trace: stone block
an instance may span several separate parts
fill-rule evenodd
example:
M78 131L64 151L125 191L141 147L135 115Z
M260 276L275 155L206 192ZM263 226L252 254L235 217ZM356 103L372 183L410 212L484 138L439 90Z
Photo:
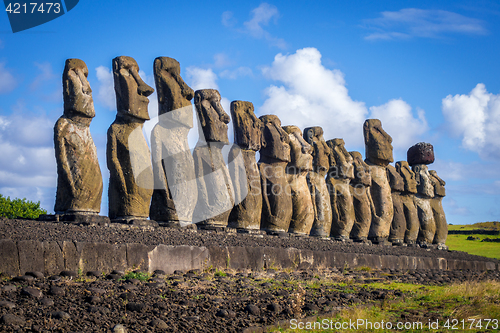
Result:
M38 241L27 240L17 242L18 249L19 255L19 264L20 274L31 271L35 271L44 272L44 257L43 243Z
M19 266L19 258L17 244L9 239L2 239L0 242L0 272L4 274L8 274L14 276L20 275Z
M407 152L407 160L410 166L421 164L425 164L427 165L433 163L435 159L434 157L434 153L432 144L428 143L420 142L409 148Z
M149 271L152 272L159 269L164 271L168 274L172 274L175 270L187 271L193 269L203 269L209 261L209 252L206 247L184 246L173 246L159 245L148 253L149 261Z
M65 270L65 265L62 247L60 242L53 241L43 242L43 249L44 269L43 271L47 276L59 274L60 272Z

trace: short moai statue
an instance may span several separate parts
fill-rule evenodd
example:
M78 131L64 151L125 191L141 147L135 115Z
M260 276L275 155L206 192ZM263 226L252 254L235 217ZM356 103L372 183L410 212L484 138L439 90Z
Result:
M308 182L313 204L315 214L315 218L311 232L311 236L323 237L325 238L330 237L332 218L332 214L330 197L325 178L330 166L329 160L332 153L330 148L326 143L323 137L323 129L319 126L311 127L305 129L303 134L304 138L313 148L313 170L308 173Z
M402 197L402 193L404 190L404 181L401 175L397 171L395 167L389 164L386 168L388 180L390 185L394 211L393 218L390 230L390 234L388 240L391 243L396 246L401 246L404 244L404 240L406 229L406 220L404 212L403 202Z
M258 165L261 178L261 184L263 201L261 229L271 234L278 233L286 233L289 229L293 213L293 206L290 187L287 180L286 169L288 162L290 162L290 154L289 135L282 129L280 119L275 115L265 115L258 118L263 122L262 143L260 151L260 157Z
M151 149L155 187L151 201L150 218L156 221L162 226L183 227L191 224L197 200L197 185L194 166L194 161L188 143L188 134L193 126L193 110L191 102L194 96L194 92L184 81L180 75L180 64L175 59L167 57L157 57L154 62L154 72L158 101L158 122L153 129L151 135Z
M88 72L87 65L80 59L67 59L63 75L63 86L64 114L57 121L54 128L55 158L56 156L58 178L57 185L56 200L54 210L56 214L64 214L62 220L91 221L95 219L100 210L103 187L102 177L97 156L96 148L90 133L89 126L95 114L92 96L92 91L87 80Z
M350 233L350 237L355 242L361 242L371 244L368 238L372 217L371 207L373 206L370 193L371 179L370 168L363 160L361 153L353 151L349 153L353 159L353 167L354 177L350 182L353 199L353 203L355 219L353 226Z
M229 217L229 227L238 229L240 231L245 232L260 230L262 210L262 203L261 180L256 158L256 152L260 150L263 125L262 121L254 115L254 107L251 102L241 101L233 101L230 106L234 132L234 138L236 145L232 146L229 152L228 162L228 167L233 185L236 205L233 208ZM238 155L242 155L242 163L238 163Z
M145 225L150 225L155 222L147 220L154 186L150 151L142 131L143 123L150 119L148 112L149 101L147 97L153 93L154 89L145 83L139 75L139 68L133 57L121 56L113 59L113 72L117 106L117 117L108 130L107 137L107 165L110 175L108 195L109 203L109 218L118 222Z
M343 139L338 138L326 141L332 152L330 156L330 168L326 178L326 181L330 196L332 211L332 219L331 236L336 240L341 241L345 241L349 240L351 230L354 224L355 216L352 193L350 183L354 176L353 158L345 148L345 143Z
M287 166L286 173L291 192L293 207L293 213L292 218L288 232L293 234L304 235L309 235L314 221L314 211L311 197L307 181L307 175L312 169L312 147L303 138L302 131L296 126L284 126L283 129L288 133L290 142L290 161Z
M407 161L398 161L395 165L397 172L402 176L404 183L404 190L400 195L403 206L406 224L406 229L404 238L404 242L409 246L415 246L416 244L420 226L417 210L414 197L417 192L417 184L414 173L411 169Z
M370 167L370 171L372 179L372 184L370 188L370 192L373 204L372 211L372 220L369 234L369 238L373 243L384 244L388 244L387 240L389 236L394 212L390 185L387 177L386 166L393 161L393 155L392 138L383 130L380 120L376 119L367 119L364 124L363 129L364 134L366 162Z
M446 183L437 174L436 170L430 170L429 173L434 186L434 197L431 201L431 206L433 213L436 226L436 232L434 237L433 244L437 244L438 249L444 250L448 249L445 244L448 233L448 226L445 215L442 205L442 198L446 195L445 188Z
M417 241L421 247L426 247L433 242L436 231L436 225L431 205L431 200L434 196L434 184L428 169L427 165L434 162L434 157L433 146L428 143L420 142L409 148L407 152L407 160L415 174L417 183L417 193L415 196L415 201L417 208L420 225L419 235Z
M219 92L214 89L204 89L195 91L195 105L199 122L199 140L193 152L195 170L198 187L198 199L192 220L198 223L198 229L218 229L227 227L229 216L234 205L234 195L229 172L222 154L223 147L229 144L228 135L228 124L230 120L229 116L224 110L220 102L221 98Z

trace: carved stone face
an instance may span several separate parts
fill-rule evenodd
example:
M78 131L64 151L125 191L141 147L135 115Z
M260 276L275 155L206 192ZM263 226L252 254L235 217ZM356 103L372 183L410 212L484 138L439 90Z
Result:
M261 155L272 158L287 162L291 161L290 160L290 152L289 137L287 133L283 130L281 126L281 122L277 116L273 115L266 115L259 118L263 123L264 127L262 134L262 146L260 152Z
M386 169L387 175L392 192L393 191L403 192L405 187L404 185L405 185L403 178L396 169L395 167L390 164L386 166Z
M239 101L233 101L231 104L231 115L233 123L235 143L243 149L250 149L256 151L260 150L261 146L261 138L263 126L262 122L254 113L254 107L251 102Z
M67 59L63 75L63 88L64 110L64 114L69 115L72 113L76 113L85 117L91 118L95 117L95 113L92 96L92 91L87 79L88 71L86 64L81 59Z
M191 101L194 96L194 92L184 81L180 75L180 64L175 59L167 57L157 57L154 62L154 74L159 106L158 111L159 115L188 106L191 106Z
M330 149L331 149L332 153L329 159L330 161L330 168L329 172L331 177L338 179L353 179L354 175L353 158L345 148L345 143L343 139L337 138L338 139L333 139L326 142Z
M432 181L431 176L429 173L427 165L419 164L412 167L414 173L415 173L417 184L417 190L420 195L431 198L434 197L434 185Z
M121 56L113 59L113 69L114 81L117 104L117 112L124 114L129 115L142 120L149 120L148 107L149 101L147 97L153 93L154 89L145 83L138 74L139 68L136 62L132 57Z
M195 91L195 102L198 118L200 121L203 132L206 142L219 142L229 144L227 130L228 132L228 124L230 120L229 115L225 112L220 103L221 98L219 92L214 89L204 89Z
M446 194L445 188L446 182L440 178L435 170L429 170L429 173L434 186L435 195L437 196L444 197Z
M353 151L349 153L353 158L354 173L354 177L355 183L360 184L367 186L371 186L371 175L369 169L369 167L364 161L361 154L357 151Z
M409 165L407 161L398 161L395 165L397 172L402 176L404 183L404 191L411 193L417 193L417 184L415 176L415 173L411 170Z
M315 170L320 171L327 171L329 168L329 158L331 154L331 150L326 143L323 137L323 129L318 126L314 127L305 128L303 136L308 143L313 146L313 165Z
M290 153L290 157L291 161L289 165L296 169L296 171L308 171L312 170L312 164L313 158L311 154L312 152L312 146L303 139L301 130L296 126L284 126L283 129L289 136Z
M383 130L380 120L376 119L367 119L364 124L363 129L364 133L365 149L366 159L372 163L378 165L385 166L393 161L392 137Z

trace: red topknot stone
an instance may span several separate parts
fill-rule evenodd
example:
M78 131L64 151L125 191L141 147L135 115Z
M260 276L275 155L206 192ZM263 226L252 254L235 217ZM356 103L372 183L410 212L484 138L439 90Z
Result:
M407 152L407 160L410 166L421 164L425 164L427 165L433 163L435 159L434 157L434 153L432 144L428 143L420 142L409 148Z

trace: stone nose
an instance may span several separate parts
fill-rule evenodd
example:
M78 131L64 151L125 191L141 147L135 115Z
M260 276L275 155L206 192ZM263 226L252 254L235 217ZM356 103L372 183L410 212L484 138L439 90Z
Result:
M154 91L154 89L145 83L139 75L135 70L132 70L131 72L134 77L136 81L138 86L137 90L139 95L141 95L147 97L151 95Z

